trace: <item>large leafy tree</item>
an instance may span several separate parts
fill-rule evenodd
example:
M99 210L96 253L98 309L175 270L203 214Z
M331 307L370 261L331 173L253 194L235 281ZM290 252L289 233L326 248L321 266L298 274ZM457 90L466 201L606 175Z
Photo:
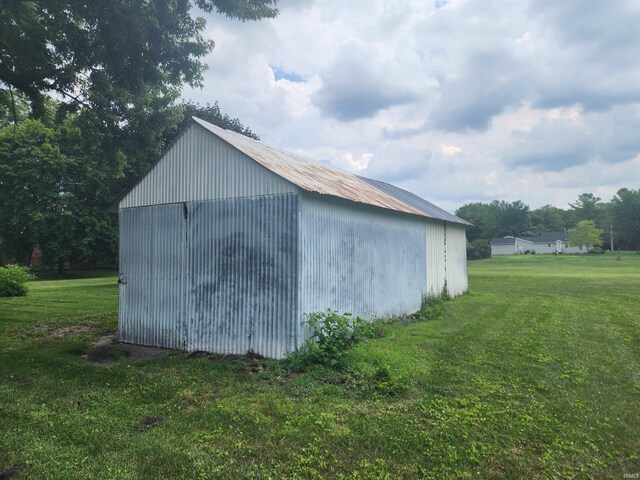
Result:
M40 246L43 250L45 264L62 269L66 261L76 261L89 264L109 263L114 257L116 246L116 233L113 227L113 214L109 213L100 191L103 187L93 161L84 157L78 150L79 128L74 122L75 118L69 118L59 129L48 128L40 120L28 120L21 123L16 131L10 126L5 126L0 133L0 222L3 226L2 232L3 254L23 261L28 258L34 246Z
M173 106L183 85L201 86L205 66L201 59L213 49L214 43L203 38L205 19L191 15L194 6L208 12L215 11L240 20L256 20L277 15L276 0L193 0L193 4L187 0L113 0L108 2L79 0L0 0L0 84L24 94L29 99L33 118L41 118L45 112L46 95L53 94L64 103L61 113L81 109L82 119L103 149L103 156L114 169L120 167L115 160L120 151L132 160L125 167L124 175L135 180L158 155L162 147L162 133L180 120L180 110Z
M640 254L640 189L636 190L624 188L619 190L610 203L610 208L614 229L618 237L623 240L628 248L636 248Z
M10 250L22 260L36 243L43 247L48 262L72 258L92 262L100 261L90 251L111 252L116 228L113 215L106 212L121 192L147 170L163 148L163 133L179 123L183 111L175 102L184 83L199 87L205 67L201 59L213 49L213 42L203 39L204 19L192 16L192 8L198 7L206 12L214 11L239 20L256 20L277 15L276 0L115 0L109 2L73 0L0 0L0 126L13 123L2 131L2 165L4 178L0 179L3 213L16 213L3 228L1 241L4 254ZM26 114L39 121L20 123Z
M517 235L521 235L529 230L529 207L520 201L509 202L494 200L490 205L495 213L496 221L496 227L495 236Z
M493 208L488 204L480 202L473 202L464 205L456 210L455 214L473 224L473 225L467 228L467 238L469 242L481 239L489 239L493 237L496 229L496 217Z
M222 128L233 131L254 139L259 140L259 136L252 132L250 128L243 125L238 118L233 118L228 115L221 112L217 101L212 104L208 103L204 106L194 102L183 102L180 106L181 119L175 127L169 128L163 133L164 146L167 147L185 127L190 124L192 117L197 117L209 122Z
M545 205L530 212L530 224L532 229L539 234L546 231L561 231L566 227L570 225L565 221L566 211L551 205Z
M579 195L575 202L569 204L570 210L574 224L583 220L591 220L598 226L602 226L604 209L603 211L603 203L601 202L601 198L596 196L591 193L584 193Z
M108 2L79 0L0 0L0 81L22 92L30 98L34 116L40 116L44 95L52 92L77 104L98 110L105 120L118 121L148 104L149 96L171 103L184 83L194 86L201 85L204 64L199 60L215 46L202 37L205 20L191 15L192 4L187 0L112 0ZM241 20L255 20L276 15L275 0L195 0L195 5L208 12L213 10Z
M474 226L468 229L468 238L470 242L479 239L489 239L493 237L500 237L508 235L523 235L529 228L529 207L520 201L509 202L495 200L488 204L479 202L465 204L456 211L456 215L474 224Z
M602 233L602 230L596 227L595 223L591 220L582 220L576 224L576 226L568 230L569 238L569 242L571 246L586 246L587 248L595 246L599 246L603 244L601 237Z

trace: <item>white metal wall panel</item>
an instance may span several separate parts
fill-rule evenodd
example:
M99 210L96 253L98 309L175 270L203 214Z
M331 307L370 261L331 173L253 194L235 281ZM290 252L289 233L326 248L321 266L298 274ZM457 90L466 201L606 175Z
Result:
M426 281L427 289L426 291L428 295L437 296L441 294L445 285L446 277L445 248L445 223L442 221L434 221L425 222L426 236Z
M176 141L152 169L120 202L120 208L226 198L231 198L296 192L298 188L267 169L221 139L207 131L204 127L194 123Z
M303 192L300 194L299 305L300 321L304 313L333 309L341 313L348 312L366 319L413 312L419 309L426 287L425 264L425 235L424 220L419 217L401 214L363 205L359 205L327 196Z
M278 358L296 347L298 331L297 309L297 194L188 203L189 245L188 314L188 351L200 350L225 354L243 354L250 350L267 357Z
M182 206L176 204L120 210L120 245L119 334L120 340L126 342L180 349L184 347L184 332L183 328L185 257L185 227Z
M516 253L516 247L515 243L513 244L499 244L491 246L491 256L506 255L512 255Z
M464 226L447 222L446 227L446 273L447 287L449 294L453 297L463 294L468 290L466 247L466 232Z

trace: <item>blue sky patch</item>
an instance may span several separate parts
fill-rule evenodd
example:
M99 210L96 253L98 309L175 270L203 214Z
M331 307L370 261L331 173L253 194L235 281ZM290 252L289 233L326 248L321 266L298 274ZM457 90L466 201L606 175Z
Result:
M293 82L303 83L307 81L301 76L293 72L288 72L280 69L274 66L269 65L272 70L276 81L283 79Z

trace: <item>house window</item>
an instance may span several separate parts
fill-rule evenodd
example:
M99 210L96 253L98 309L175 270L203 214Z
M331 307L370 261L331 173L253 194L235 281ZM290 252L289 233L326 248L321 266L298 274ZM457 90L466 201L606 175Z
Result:
M564 244L565 248L568 248L569 247L568 243L566 243Z
M548 247L551 247L551 243L550 244L549 242Z
M581 244L579 247L579 250L583 250L583 246Z

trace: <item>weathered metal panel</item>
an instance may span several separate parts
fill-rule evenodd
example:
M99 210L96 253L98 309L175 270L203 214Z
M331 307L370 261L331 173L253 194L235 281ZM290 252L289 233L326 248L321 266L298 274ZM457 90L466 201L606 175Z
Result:
M467 269L466 244L466 231L464 226L458 224L446 223L446 271L447 287L450 295L454 297L463 294L468 290Z
M182 206L174 204L126 209L120 211L120 274L119 331L120 341L173 348L184 348L184 331L182 327L181 317L184 307L185 243L185 225Z
M194 121L230 144L271 171L304 190L346 199L355 202L367 204L421 216L425 216L423 212L374 187L357 176L307 159L293 153L265 145L260 142L234 132L220 128L205 121L194 117Z
M189 257L188 350L201 350L219 353L243 354L250 350L268 357L279 358L286 352L295 348L298 333L297 310L297 221L298 215L297 194L196 202L188 204L189 242Z
M297 192L296 187L251 159L238 150L195 123L178 139L153 168L120 202L120 208L224 198L232 198Z
M300 196L300 248L299 273L300 279L299 310L300 314L331 309L341 312L348 312L366 319L413 312L419 309L422 295L426 290L425 226L423 218L401 214L373 207L355 204L331 197L302 192Z
M425 221L426 239L426 259L427 295L439 296L442 293L445 285L446 277L446 259L445 236L445 222L433 220Z
M398 200L420 211L429 218L445 220L451 222L467 225L472 225L468 222L452 214L424 199L408 191L394 185L384 182L363 177L358 177L378 189L392 196Z

